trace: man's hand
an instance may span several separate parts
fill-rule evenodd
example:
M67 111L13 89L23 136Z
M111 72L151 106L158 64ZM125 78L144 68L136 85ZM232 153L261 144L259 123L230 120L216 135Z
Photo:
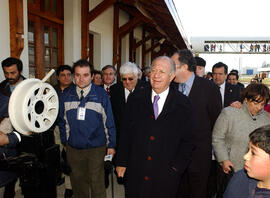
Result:
M116 170L118 177L124 177L125 171L126 171L126 167L122 167L118 166L117 165Z
M227 174L229 174L229 173L231 170L232 172L231 167L234 168L234 166L230 160L224 160L222 163L223 172Z
M112 155L113 157L115 153L115 149L111 148L108 148L107 151L107 155Z
M242 108L242 103L238 101L234 101L236 102L233 102L229 105L232 107L240 109Z
M9 144L9 140L7 135L1 131L0 132L0 146L5 146L3 145Z

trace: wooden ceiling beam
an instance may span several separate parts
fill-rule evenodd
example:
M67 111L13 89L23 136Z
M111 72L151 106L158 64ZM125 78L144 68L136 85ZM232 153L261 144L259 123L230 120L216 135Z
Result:
M89 54L88 55L89 45L89 23L87 21L87 17L89 10L89 0L81 0L81 56L83 59L87 59Z
M135 7L127 6L129 5L119 4L119 8L124 11L128 13L133 16L143 16Z
M153 27L151 27L147 25L145 26L145 30L151 34L153 38L154 37L158 39L164 38L166 36L163 35Z
M137 0L117 0L120 2L130 5L134 6L136 4Z
M145 43L152 38L149 34L148 36L143 39L139 41L133 46L133 50L135 50L136 49L144 43Z
M119 6L118 4L114 4L114 17L113 34L113 65L114 67L117 63L119 58L118 50L119 42L118 30L119 32ZM117 67L118 72L120 67L118 64Z
M140 24L142 23L142 18L140 17L135 17L124 25L120 27L118 32L120 36L120 38L121 38L131 31Z
M162 36L163 37L171 43L174 43L170 37L167 33L166 31L169 31L167 30L164 31L161 27L160 24L157 23L158 20L154 20L152 14L151 16L151 12L148 12L147 8L145 7L149 6L154 7L151 5L146 5L148 6L144 5L141 1L135 4L137 9L145 16L151 20L152 20L154 25L155 25L155 28ZM157 5L160 6L160 4Z
M92 21L102 13L108 8L113 5L116 1L117 0L103 0L100 4L96 6L93 10L89 11L87 18L88 23L92 22Z
M149 53L149 52L154 50L156 47L160 46L160 43L158 42L155 44L150 48L145 51L145 54Z
M23 39L24 32L24 28L23 9L23 0L9 0L9 13L13 13L8 16L10 16L9 20L10 24L10 52L11 56L15 57L20 58L21 53L24 48L24 37Z
M153 9L160 14L160 13L168 15L171 13L168 13L168 9L161 4L160 2L154 1L140 1L140 4L145 8ZM148 11L147 9L144 10Z
M136 9L136 8L121 4L119 4L119 8L122 10L135 17L141 17L145 23L153 23L153 21L146 17L140 12Z

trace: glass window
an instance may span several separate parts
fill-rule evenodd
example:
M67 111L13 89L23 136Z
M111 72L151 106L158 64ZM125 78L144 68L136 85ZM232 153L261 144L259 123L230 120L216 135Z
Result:
M35 62L35 58L34 45L30 44L28 47L29 53L29 64L30 68L32 66L34 66Z
M57 67L57 62L58 58L57 60L58 56L57 49L53 49L52 54L52 65L53 69L55 67Z
M53 18L57 17L59 19L63 20L63 10L58 8L64 8L63 0L27 0L28 6L28 39L29 71L29 77L42 77L44 73L47 73L52 68L57 67L58 63L62 65L63 59L62 55L63 51L63 44L62 46L63 35L62 33L63 29L63 25ZM40 40L36 41L36 35L41 33L44 41L40 42ZM37 57L36 50L40 48L39 54L41 54L41 57ZM46 17L52 18L47 21ZM42 28L36 28L36 25L40 27ZM38 12L42 15L36 14ZM59 45L59 41L62 43Z
M28 41L30 42L34 42L34 22L30 21L28 23Z
M46 46L45 51L44 62L44 66L47 68L51 67L50 66L50 48L47 48Z
M53 28L52 35L52 45L53 47L57 47L57 40L58 42L57 37L57 29Z
M44 3L45 5L44 6L46 11L49 11L50 9L50 0L45 0Z
M50 28L46 26L44 28L44 43L47 47L50 43L49 42L49 36Z
M36 73L35 69L36 71L35 67L29 67L29 78L35 78L35 71Z
M52 10L55 14L57 11L57 0L52 0Z

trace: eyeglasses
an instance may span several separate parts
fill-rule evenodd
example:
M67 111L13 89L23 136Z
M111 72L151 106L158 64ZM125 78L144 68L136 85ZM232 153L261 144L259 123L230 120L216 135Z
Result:
M133 81L135 79L128 77L130 78L122 78L122 81L128 81L126 80L130 81Z

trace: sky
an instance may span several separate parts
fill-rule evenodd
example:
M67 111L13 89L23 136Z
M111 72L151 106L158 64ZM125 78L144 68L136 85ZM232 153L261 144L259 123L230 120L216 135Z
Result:
M270 0L256 0L258 1L250 0L173 0L177 8L180 19L187 35L194 36L221 36L230 37L228 36L236 37L240 36L249 37L270 37L269 14Z
M184 30L189 40L192 37L263 37L270 37L269 12L270 0L256 0L258 1L250 0L174 0L174 2ZM199 55L207 60L206 70L210 71L213 64L221 60L229 66L229 69L239 69L239 67L247 67L251 66L256 67L260 67L265 61L270 63L270 55L216 55L212 55L201 54Z

